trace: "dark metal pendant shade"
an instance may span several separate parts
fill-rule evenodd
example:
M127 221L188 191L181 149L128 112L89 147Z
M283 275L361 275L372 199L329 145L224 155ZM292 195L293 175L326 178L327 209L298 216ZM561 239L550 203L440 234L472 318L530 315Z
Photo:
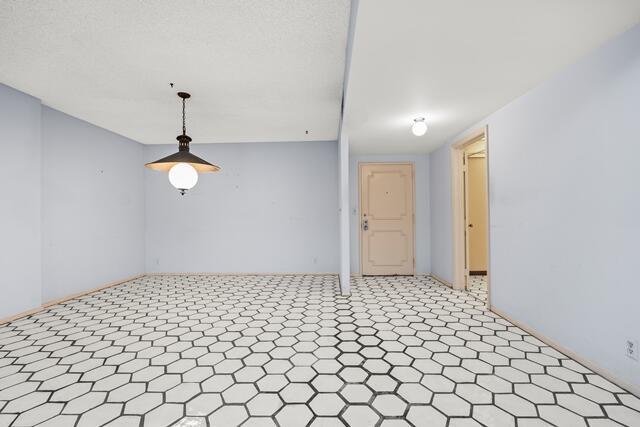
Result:
M176 138L179 142L179 151L175 153L145 165L146 167L154 170L167 172L175 165L179 163L189 163L198 173L216 172L221 169L217 166L212 164L189 152L189 143L192 139L186 135L180 135Z
M212 164L186 151L179 152L175 153L153 162L145 164L146 167L157 171L168 172L172 167L178 163L187 163L194 167L198 173L215 172L221 169L217 166Z
M185 100L191 96L187 93L183 92L178 92L178 96L182 98L183 110L183 134L176 137L179 142L179 151L175 153L150 163L145 164L146 167L153 170L167 172L175 165L179 163L186 163L192 166L198 173L217 172L220 168L189 152L189 143L193 140L186 134L185 113Z

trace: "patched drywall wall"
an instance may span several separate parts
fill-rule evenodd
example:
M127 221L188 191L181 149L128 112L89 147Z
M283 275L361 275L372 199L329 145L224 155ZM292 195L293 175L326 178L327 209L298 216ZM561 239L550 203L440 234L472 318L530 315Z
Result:
M44 303L139 274L144 273L144 185L143 148L141 144L48 107L42 108L42 294Z
M637 248L640 236L640 169L637 164L640 157L640 119L640 25L607 44L451 140L448 144L431 154L431 188L432 270L446 280L452 280L450 145L482 126L488 125L490 221L490 270L492 306L607 371L623 382L640 390L640 364L625 356L626 340L640 341L640 288L637 284Z
M200 175L198 184L183 197L169 184L166 173L145 170L146 206L146 268L148 272L234 272L257 273L339 273L338 152L337 141L324 142L303 142L223 144L192 144L191 152L221 167L221 172ZM177 145L145 146L145 161L152 161L174 152Z
M41 207L40 132L41 104L39 100L0 83L0 127L1 131L0 145L4 160L0 172L0 181L4 186L0 200L0 290L0 319L34 308L41 304L41 232L40 221Z

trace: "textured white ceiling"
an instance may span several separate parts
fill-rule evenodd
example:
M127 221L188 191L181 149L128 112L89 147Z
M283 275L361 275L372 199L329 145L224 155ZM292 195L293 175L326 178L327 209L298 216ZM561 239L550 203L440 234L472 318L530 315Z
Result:
M345 124L352 151L368 153L395 153L428 152L549 77L554 72L640 21L640 0L417 0L385 1L361 0L359 4L347 96ZM430 129L424 137L414 137L410 130L412 119L418 116L426 116Z
M42 99L45 104L144 143L172 143L180 130L180 104L175 92L182 89L193 94L188 106L188 132L196 142L219 142L327 140L337 138L350 0L19 0L0 0L0 81ZM360 0L353 49L345 125L354 152L383 153L427 152L549 77L552 73L640 21L640 0ZM431 128L425 137L414 137L409 130L412 118L425 115Z
M179 89L193 94L187 108L189 133L196 142L218 142L328 140L337 138L349 11L349 0L140 0L1 0L0 5L0 81L39 98L49 106L144 143L172 143L181 126L179 99L174 94ZM175 90L169 87L169 82L175 82Z

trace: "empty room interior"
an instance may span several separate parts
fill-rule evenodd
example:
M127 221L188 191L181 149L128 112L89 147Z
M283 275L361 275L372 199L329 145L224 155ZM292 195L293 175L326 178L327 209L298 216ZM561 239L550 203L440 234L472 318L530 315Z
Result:
M0 146L6 159L0 171L5 186L0 201L0 426L91 426L466 427L640 427L640 286L636 269L640 250L640 0L321 0L110 0L0 0Z

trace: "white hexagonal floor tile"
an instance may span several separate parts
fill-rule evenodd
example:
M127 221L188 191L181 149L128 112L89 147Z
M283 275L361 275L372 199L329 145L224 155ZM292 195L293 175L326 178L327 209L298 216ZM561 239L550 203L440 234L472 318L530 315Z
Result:
M202 425L287 426L369 426L400 427L415 425L459 427L506 426L531 427L558 425L600 427L640 424L640 400L487 310L482 296L451 290L426 277L354 277L351 297L341 297L336 276L148 276L49 308L33 315L0 325L0 425L80 426L84 425L193 427ZM481 288L484 278L473 278Z
M283 402L277 393L259 393L250 400L246 405L249 413L252 416L272 416L283 406Z
M336 393L317 393L309 403L309 405L314 413L319 416L337 416L340 412L346 405L342 398Z

